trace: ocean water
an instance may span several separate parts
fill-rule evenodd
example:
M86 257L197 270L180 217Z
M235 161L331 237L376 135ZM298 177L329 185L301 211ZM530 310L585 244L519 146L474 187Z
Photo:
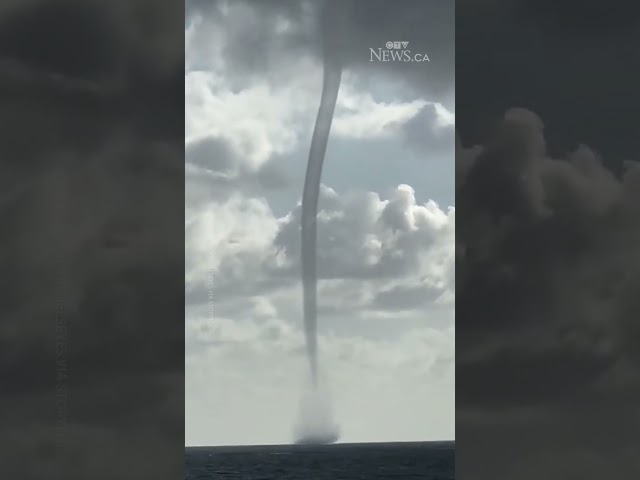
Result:
M186 447L185 452L185 480L384 480L398 479L407 480L454 480L454 442L426 442L415 443L338 444L323 446L290 446L212 447Z

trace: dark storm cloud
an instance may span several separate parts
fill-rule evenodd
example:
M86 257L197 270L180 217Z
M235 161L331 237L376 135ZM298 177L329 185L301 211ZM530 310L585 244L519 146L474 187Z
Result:
M277 159L270 159L256 168L247 165L243 163L228 141L220 138L207 137L188 144L185 148L185 160L187 164L186 179L189 183L188 194L193 201L209 201L213 199L222 200L227 199L235 192L240 190L246 193L250 192L260 195L270 191L281 190L289 185L289 179L283 167L277 163Z
M567 353L574 327L595 338L584 338L595 351L600 334L612 343L605 350L604 356L632 354L624 346L632 327L625 320L636 315L628 288L638 280L633 275L639 265L640 217L638 213L638 197L634 195L638 164L631 165L626 175L615 178L594 153L584 147L563 159L551 159L543 149L536 120L533 127L512 119L505 121L495 138L475 160L457 194L458 240L465 254L457 273L459 327L484 331L495 329L508 333L533 323L531 334L538 328L557 328L559 338L566 337L559 345ZM483 322L476 321L482 310ZM486 306L479 311L478 304Z
M230 145L223 140L215 138L206 138L191 144L186 147L186 158L187 162L214 172L225 173L232 172L237 162L234 159L235 156Z
M385 290L379 292L373 301L375 307L384 310L398 312L398 311L411 310L428 306L431 302L435 301L445 293L445 289L432 286L418 285L420 286L398 286Z
M355 0L349 20L344 49L345 68L351 68L366 76L383 72L389 75L402 77L413 87L435 98L443 94L451 93L454 79L454 2L433 0L406 0L397 5L384 0ZM230 13L222 24L226 37L223 54L228 64L230 76L240 83L248 75L263 75L266 71L276 75L283 70L288 72L293 59L306 54L311 54L319 59L321 55L319 11L322 1L292 2L288 0L259 2L241 0L230 2L219 1L207 3L187 1L187 18L194 18L199 14L214 21L222 16L225 9L230 8ZM408 41L412 53L427 53L432 62L404 63L396 62L392 63L370 62L370 48L384 48L387 41ZM276 34L278 20L289 19L290 28ZM333 35L329 24L327 35Z
M3 273L0 307L0 375L3 379L3 451L10 460L1 462L3 475L26 478L113 478L119 462L146 478L181 475L183 406L183 234L184 223L183 106L183 31L181 2L91 2L16 2L2 7L0 19L0 89L5 100L0 115L0 216L3 226L0 236L0 269ZM61 446L56 424L64 411L65 423ZM19 432L32 432L29 442L11 441ZM62 408L56 401L63 393L66 400ZM175 448L175 456L167 455L168 448ZM143 465L153 455L155 464Z
M409 144L421 151L437 150L442 151L449 151L451 148L451 142L453 137L454 125L441 125L436 105L428 104L422 108L418 114L405 123L403 130L405 137Z
M600 157L585 146L560 158L552 158L547 152L542 123L538 117L520 109L509 112L492 135L458 174L456 200L458 258L456 266L456 361L459 463L466 478L487 478L475 466L475 475L467 477L474 464L471 449L481 448L473 438L485 431L484 445L512 450L508 464L513 470L495 478L511 478L544 451L539 441L561 454L560 438L570 439L571 447L598 457L614 434L621 445L630 442L640 426L637 408L640 392L637 376L629 373L640 367L637 346L640 341L638 292L640 287L640 206L637 181L640 164L630 163L625 175L614 175ZM500 440L517 434L528 438L519 449ZM567 466L557 459L557 470L546 478L567 478L558 473ZM637 469L640 465L629 457L618 468ZM565 437L578 424L585 432ZM466 152L458 150L458 161ZM550 420L544 426L538 418ZM552 444L544 436L556 438ZM482 418L494 419L485 424Z

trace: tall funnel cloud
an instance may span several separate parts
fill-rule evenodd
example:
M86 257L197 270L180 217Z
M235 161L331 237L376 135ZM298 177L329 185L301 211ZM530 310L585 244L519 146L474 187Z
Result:
M303 292L303 314L307 348L311 371L311 379L315 389L318 384L317 321L317 255L316 251L317 233L317 213L321 176L327 144L341 80L342 66L340 55L340 46L344 33L345 21L348 11L348 1L329 0L324 3L322 32L323 42L323 81L322 94L310 148L302 201L301 250L301 257Z

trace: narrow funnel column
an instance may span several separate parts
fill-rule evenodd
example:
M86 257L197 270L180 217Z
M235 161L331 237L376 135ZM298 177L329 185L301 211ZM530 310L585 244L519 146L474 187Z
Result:
M344 2L331 1L326 4L323 41L324 52L322 97L317 116L310 149L302 200L301 253L303 292L303 309L305 333L313 386L317 388L318 378L317 326L317 253L316 249L317 235L317 216L319 193L322 170L329 135L340 85L342 69L339 50L335 42L341 29L330 33L329 29L344 22Z

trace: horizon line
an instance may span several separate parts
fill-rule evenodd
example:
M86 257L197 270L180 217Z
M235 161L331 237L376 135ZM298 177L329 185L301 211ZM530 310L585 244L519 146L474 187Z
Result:
M379 444L407 444L430 443L455 443L455 439L447 439L443 440L425 440L377 441L364 441L342 442L336 442L324 446L337 445L356 445ZM185 448L231 448L254 447L287 447L291 446L296 447L301 447L293 443L267 443L265 444L225 444L209 445L199 444L185 445Z

